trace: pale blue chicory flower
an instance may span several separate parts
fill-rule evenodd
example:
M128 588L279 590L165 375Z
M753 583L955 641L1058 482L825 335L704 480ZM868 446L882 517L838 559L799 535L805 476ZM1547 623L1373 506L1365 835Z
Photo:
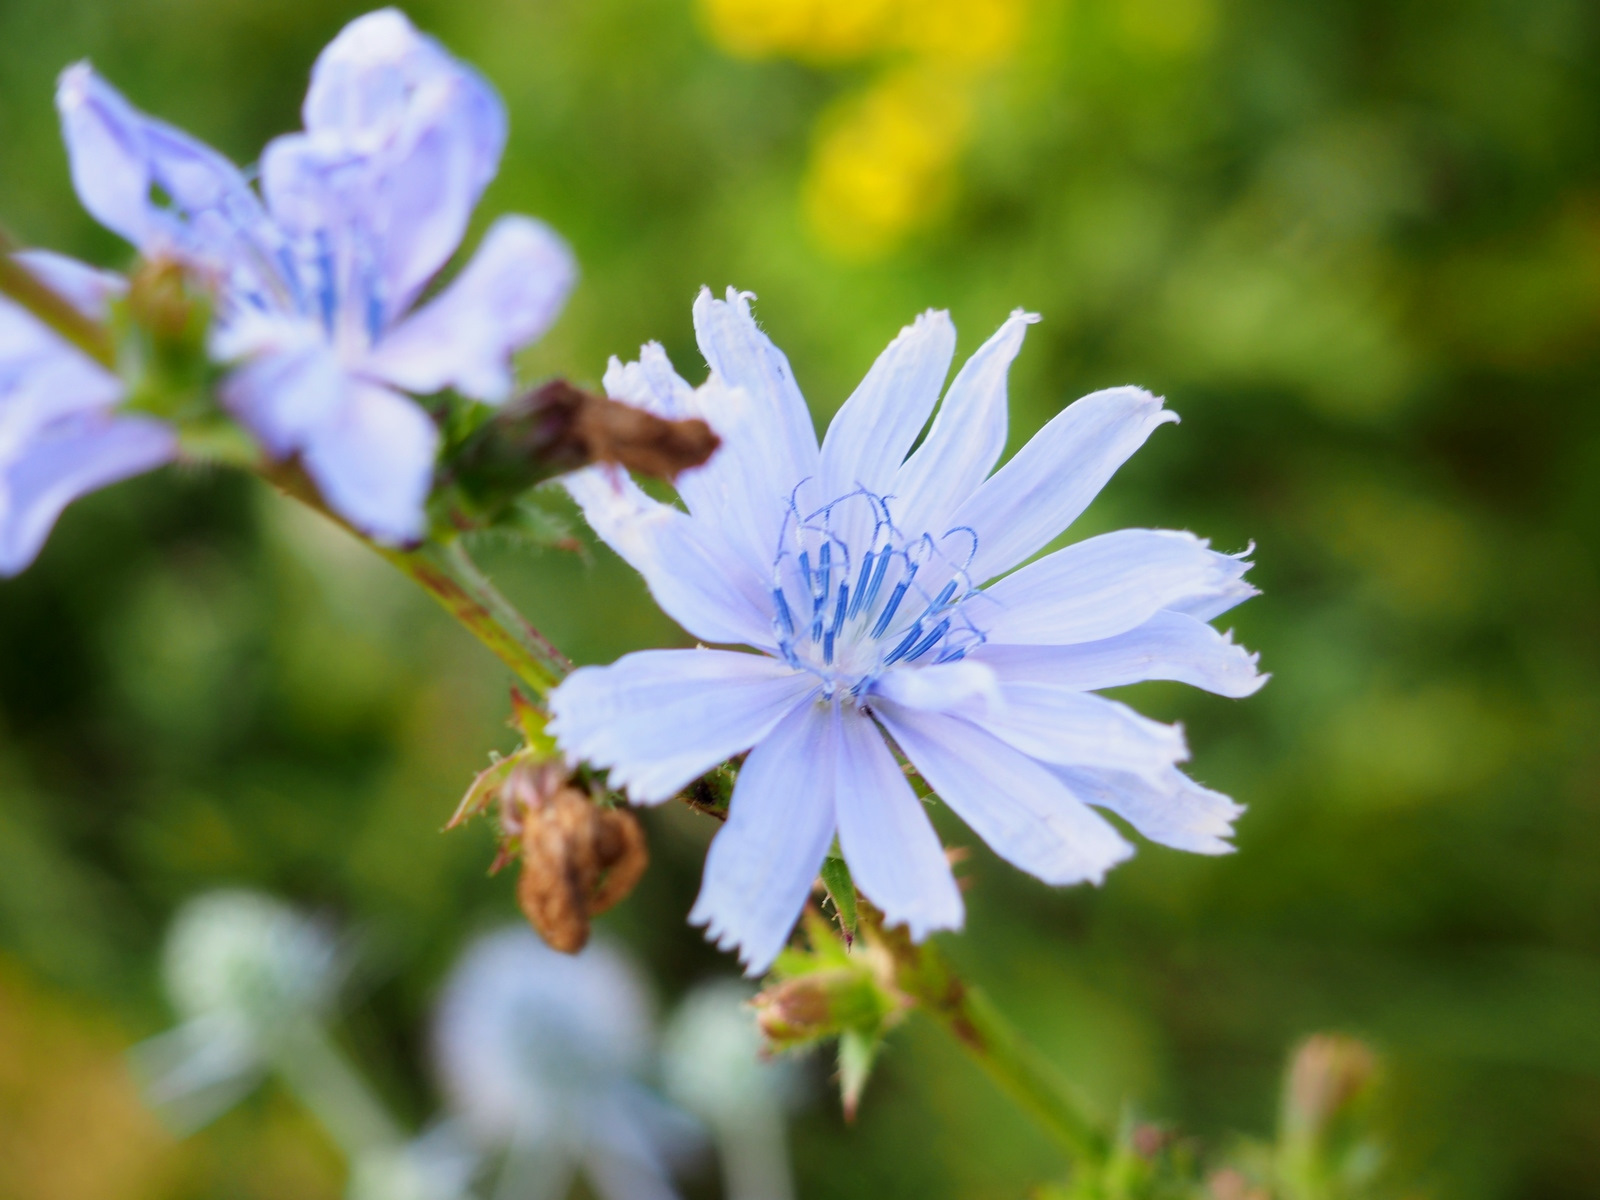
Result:
M162 465L177 454L177 437L168 426L150 417L118 410L125 393L120 379L17 305L0 297L0 575L16 575L34 560L64 507L86 493ZM16 255L18 261L91 319L105 321L111 301L125 289L125 280L55 254L32 251Z
M654 1035L648 998L632 962L602 942L591 942L579 955L562 955L543 944L524 924L481 937L468 948L444 985L435 1016L433 1044L440 1077L456 1117L481 1146L506 1151L495 1194L525 1200L551 1200L566 1195L573 1175L580 1172L601 1200L676 1200L669 1173L674 1160L699 1141L696 1123L641 1083L652 1056Z
M635 802L660 802L727 757L747 750L725 825L713 840L692 918L759 972L781 949L835 835L861 891L916 938L962 924L963 905L938 838L884 736L888 735L938 795L1004 858L1053 885L1098 879L1133 850L1092 805L1114 812L1151 840L1200 853L1224 853L1238 806L1178 771L1187 753L1182 733L1091 692L1146 679L1178 680L1233 697L1261 687L1255 658L1205 622L1256 593L1242 578L1249 564L1183 532L1131 529L1086 539L1012 572L1071 523L1155 428L1176 418L1155 395L1131 386L1098 391L1067 407L992 477L1007 436L1006 373L1034 316L1018 312L961 368L920 445L952 359L956 334L946 313L927 312L895 339L834 419L820 448L785 356L756 328L746 295L701 292L693 316L711 379L696 391L676 375L659 346L645 346L638 363L612 363L605 380L611 395L666 415L703 417L724 439L719 454L678 480L686 511L653 500L620 473L593 467L568 484L597 533L642 574L661 607L702 642L751 646L761 654L715 649L645 651L573 675L551 695L552 729L569 757L602 765Z
M174 255L216 278L221 296L212 350L221 361L240 364L223 387L225 405L281 460L297 456L332 508L358 528L387 543L405 543L421 536L439 434L426 412L403 393L426 394L449 388L490 404L505 400L513 385L511 353L546 330L569 292L575 269L568 249L545 225L525 217L503 217L490 228L475 256L447 287L419 306L417 298L458 247L478 198L496 170L506 137L505 111L490 85L390 8L352 21L317 58L302 112L306 130L271 141L259 161L260 196L232 163L186 134L135 109L84 62L64 71L57 93L75 186L89 212L148 256Z

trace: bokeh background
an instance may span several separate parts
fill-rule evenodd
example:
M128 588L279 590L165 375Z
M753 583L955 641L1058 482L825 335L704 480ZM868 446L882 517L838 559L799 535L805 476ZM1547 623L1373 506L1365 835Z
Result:
M1197 776L1248 803L1235 857L1203 860L1148 846L1097 889L1049 891L976 849L968 932L949 949L1109 1112L1127 1101L1214 1141L1270 1130L1283 1053L1304 1032L1333 1027L1367 1036L1388 1061L1384 1124L1398 1170L1425 1193L1467 1199L1587 1197L1600 1191L1600 8L1581 0L765 0L438 0L407 11L495 81L511 110L511 145L479 220L513 209L546 217L575 244L585 275L566 315L525 369L595 383L607 358L655 337L698 379L688 306L698 285L747 287L823 422L899 327L926 306L949 307L970 351L1017 305L1043 313L1012 375L1013 447L1079 393L1131 381L1164 393L1185 420L1158 433L1073 532L1138 523L1191 528L1229 550L1256 541L1263 596L1229 618L1276 678L1244 703L1148 684L1129 698L1190 728ZM176 469L101 493L71 510L34 569L0 587L0 1196L22 1200L338 1196L340 1163L308 1118L270 1087L192 1141L175 1143L137 1105L120 1053L170 1023L155 958L165 920L184 898L220 882L259 886L331 915L359 934L364 962L340 1036L398 1110L419 1121L435 1104L422 1035L436 984L467 936L512 914L512 878L487 879L488 829L438 830L489 749L510 749L505 673L383 563L248 478ZM128 251L89 221L72 196L50 99L56 71L86 55L135 100L248 163L270 135L291 128L313 55L361 5L296 0L0 0L0 218L24 240L121 266ZM1049 1145L933 1031L914 1022L898 1035L854 1129L818 1102L794 1131L804 1197L1011 1197L1058 1170ZM613 557L489 547L487 561L537 621L580 662L683 640ZM647 815L656 862L637 894L603 923L647 963L663 999L733 966L683 924L710 829L685 809Z

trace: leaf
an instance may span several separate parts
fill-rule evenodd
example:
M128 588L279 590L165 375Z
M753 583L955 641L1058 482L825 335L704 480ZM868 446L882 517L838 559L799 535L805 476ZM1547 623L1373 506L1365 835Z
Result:
M548 713L541 705L531 700L515 687L510 690L512 709L512 715L508 726L522 735L526 746L513 757L523 757L529 755L539 758L554 758L557 754L557 745L547 731Z
M883 1040L878 1034L846 1029L839 1038L839 1078L844 1115L847 1122L854 1122L860 1099L873 1067Z
M545 489L537 488L518 499L492 527L495 531L503 533L526 545L572 551L581 550L581 544L567 515L556 511L545 498Z
M497 758L486 768L477 774L446 826L446 830L453 829L485 810L495 797L517 759L516 755L503 759Z
M853 944L858 921L857 896L847 864L842 857L829 856L823 863L820 874L832 903L847 945Z

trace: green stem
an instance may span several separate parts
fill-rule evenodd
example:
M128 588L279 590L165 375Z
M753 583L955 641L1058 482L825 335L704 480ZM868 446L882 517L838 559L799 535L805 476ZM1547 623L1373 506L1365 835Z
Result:
M384 546L360 533L327 507L314 484L297 465L257 462L253 469L277 488L340 525L415 582L505 664L541 699L572 670L570 662L540 634L479 570L458 538L446 543L430 542L415 550L402 550Z
M420 586L542 698L572 669L570 662L520 614L477 567L458 538L446 544L431 543L415 551L394 550L365 540L381 555Z
M965 982L932 943L914 944L904 929L884 930L876 930L895 960L895 985L941 1025L997 1084L1067 1150L1082 1173L1093 1174L1105 1165L1112 1144L1100 1121L1084 1101L1063 1082L983 993Z
M107 329L81 312L68 300L49 287L13 256L18 246L5 230L0 230L0 293L8 297L56 333L105 367L114 370L116 365L115 348Z
M320 1025L310 1020L287 1037L272 1061L283 1080L312 1112L351 1163L373 1149L402 1144L403 1136L397 1125Z

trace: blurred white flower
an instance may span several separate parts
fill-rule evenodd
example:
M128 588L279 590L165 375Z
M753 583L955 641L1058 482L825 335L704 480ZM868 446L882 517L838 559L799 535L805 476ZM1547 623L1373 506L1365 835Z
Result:
M603 944L591 944L581 955L567 956L548 949L529 929L521 926L486 936L470 947L445 985L434 1023L434 1051L444 1091L465 1125L486 1146L507 1150L496 1194L506 1200L561 1196L579 1170L603 1200L665 1200L676 1195L669 1179L669 1163L699 1140L694 1122L648 1090L639 1079L652 1060L652 1032L648 1002L635 970L619 953Z
M163 963L165 982L172 1001L181 1014L189 1018L222 1017L250 1031L257 1040L270 1040L274 1030L288 1022L325 1011L337 987L339 960L336 943L326 928L271 897L239 889L207 893L189 902L178 912L168 933Z
M326 929L268 896L241 890L211 892L188 902L173 919L166 942L162 971L169 996L184 1023L174 1030L135 1047L129 1056L148 1103L177 1132L189 1132L209 1122L253 1088L286 1041L301 1040L334 999L342 969L337 945Z
M762 1041L749 1003L751 991L739 983L725 981L703 985L685 996L668 1025L663 1040L662 1062L664 1082L670 1096L707 1123L717 1140L728 1200L791 1200L794 1194L786 1143L785 1107L797 1094L792 1063L761 1057Z

